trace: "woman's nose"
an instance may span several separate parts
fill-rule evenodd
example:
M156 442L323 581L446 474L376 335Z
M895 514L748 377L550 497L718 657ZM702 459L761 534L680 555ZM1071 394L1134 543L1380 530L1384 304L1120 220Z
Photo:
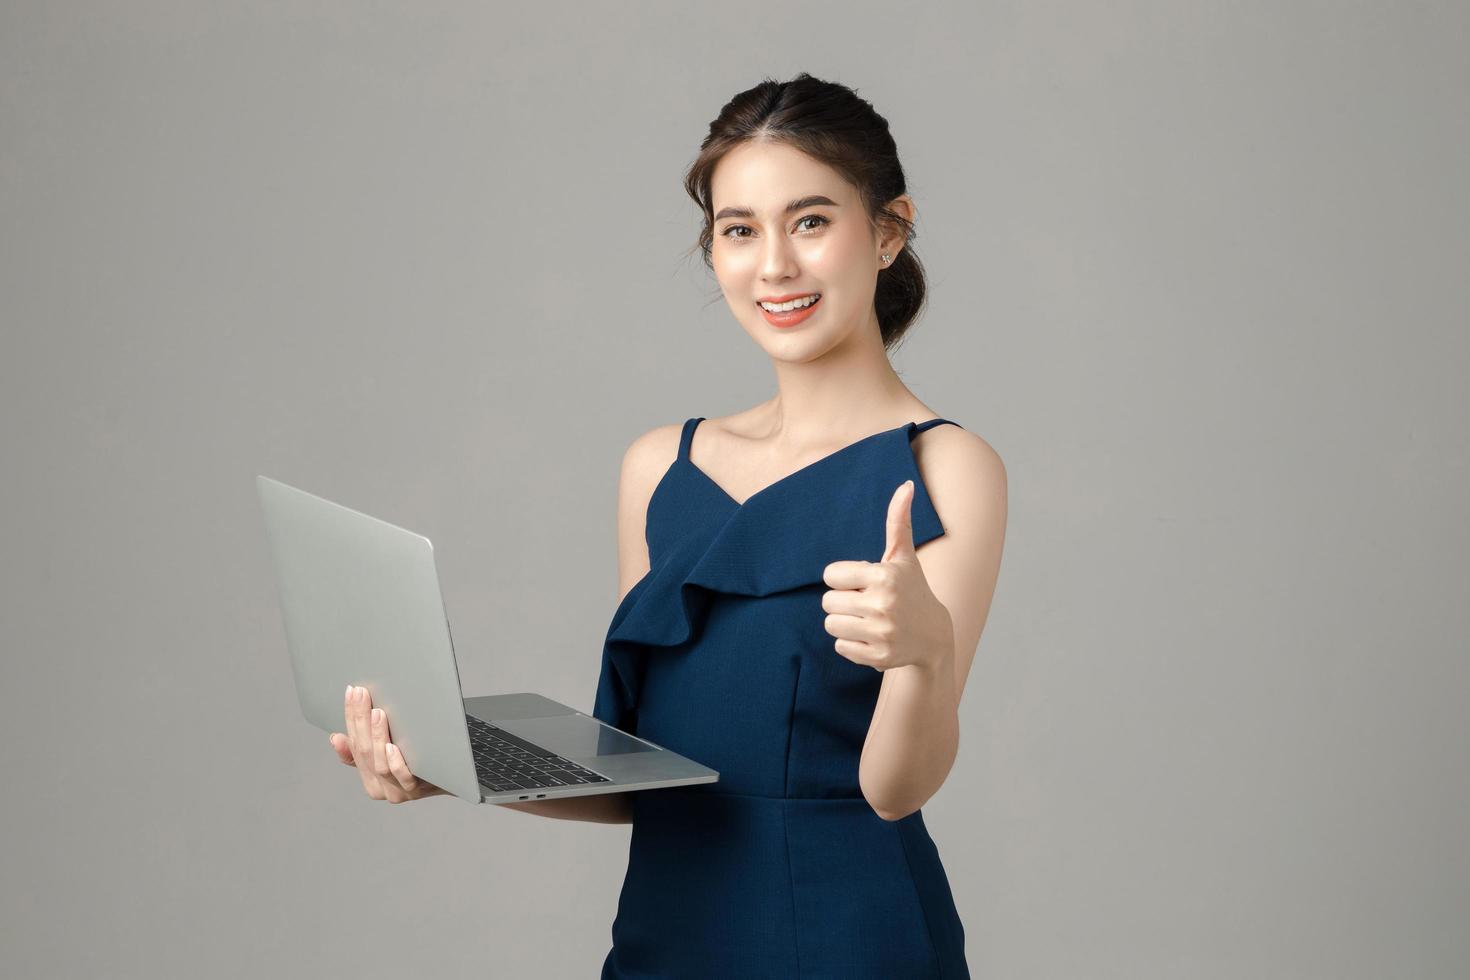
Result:
M762 264L762 274L767 281L772 282L793 277L796 271L795 255L790 243L781 239L773 239L764 252Z

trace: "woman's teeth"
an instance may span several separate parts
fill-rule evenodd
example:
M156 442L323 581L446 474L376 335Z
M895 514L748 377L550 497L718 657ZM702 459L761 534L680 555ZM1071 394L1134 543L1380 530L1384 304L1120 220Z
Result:
M781 304L773 304L762 302L758 303L762 308L773 313L786 312L810 305L820 298L821 294L817 293Z

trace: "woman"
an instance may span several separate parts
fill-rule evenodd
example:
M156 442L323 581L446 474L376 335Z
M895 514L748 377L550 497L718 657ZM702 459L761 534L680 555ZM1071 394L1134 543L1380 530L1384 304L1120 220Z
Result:
M684 183L705 216L699 244L738 323L773 361L776 397L741 413L656 428L635 440L622 461L618 517L621 597L606 639L593 714L720 771L716 784L505 805L553 817L633 824L627 870L602 976L608 978L968 977L961 921L919 808L941 787L956 757L960 700L998 576L1006 516L1006 473L985 440L937 416L902 384L886 356L916 318L926 296L923 269L911 248L913 205L886 121L850 88L802 74L787 83L768 80L732 99L714 122ZM331 736L342 761L357 765L370 796L395 802L436 794L437 788L414 778L390 744L382 711L348 695L348 737Z

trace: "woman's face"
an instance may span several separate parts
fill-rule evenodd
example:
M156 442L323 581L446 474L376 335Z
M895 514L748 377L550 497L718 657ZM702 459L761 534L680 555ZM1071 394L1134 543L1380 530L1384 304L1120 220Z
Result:
M744 329L772 358L802 362L821 355L866 329L877 330L874 296L880 261L878 240L855 190L836 171L788 145L746 142L730 152L717 164L711 180L713 215L711 258L714 272L731 310ZM766 315L758 301L819 293L820 299L798 323ZM805 201L790 211L788 205Z

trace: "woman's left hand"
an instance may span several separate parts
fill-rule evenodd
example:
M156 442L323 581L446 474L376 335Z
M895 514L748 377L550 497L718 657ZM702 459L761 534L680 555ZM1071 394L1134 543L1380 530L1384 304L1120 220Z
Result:
M951 657L954 645L953 625L950 613L930 589L914 550L911 511L915 485L911 479L897 488L888 509L885 553L879 563L859 560L833 562L824 569L823 581L832 588L823 595L822 606L828 613L824 629L835 638L835 651L852 661L882 671L911 664L934 669Z

